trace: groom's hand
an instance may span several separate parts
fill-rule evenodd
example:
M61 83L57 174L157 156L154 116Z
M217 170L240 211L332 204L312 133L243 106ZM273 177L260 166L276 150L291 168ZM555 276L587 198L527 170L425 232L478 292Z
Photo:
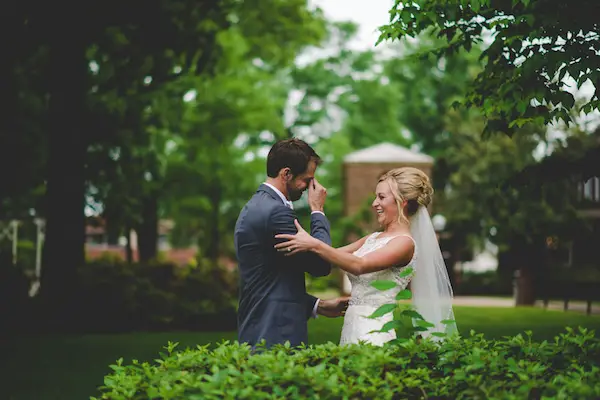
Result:
M320 300L317 309L317 313L330 318L343 316L348 306L349 297L339 297L339 298L327 300Z
M313 178L312 182L309 184L308 195L308 202L312 212L317 211L323 212L327 193L327 190L318 182L316 178Z

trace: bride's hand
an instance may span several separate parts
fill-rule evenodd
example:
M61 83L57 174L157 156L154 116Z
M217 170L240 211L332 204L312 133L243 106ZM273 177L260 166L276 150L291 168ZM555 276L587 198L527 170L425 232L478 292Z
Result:
M286 252L285 256L293 255L297 253L310 250L318 246L319 240L314 238L304 230L297 220L293 220L298 231L295 235L289 234L279 234L274 237L277 239L288 239L285 242L279 243L274 246L279 252Z

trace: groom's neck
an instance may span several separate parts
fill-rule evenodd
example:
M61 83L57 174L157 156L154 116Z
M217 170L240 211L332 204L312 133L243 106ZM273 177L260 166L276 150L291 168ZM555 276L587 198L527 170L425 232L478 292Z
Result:
M289 195L287 192L286 186L280 179L276 178L272 178L268 177L266 181L266 183L268 183L276 188L289 200Z

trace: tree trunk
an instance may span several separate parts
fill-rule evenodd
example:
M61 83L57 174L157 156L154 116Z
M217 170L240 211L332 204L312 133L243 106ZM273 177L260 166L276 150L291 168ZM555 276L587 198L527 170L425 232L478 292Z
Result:
M210 229L209 244L207 248L207 257L216 265L219 257L221 236L220 233L220 211L222 192L221 181L220 183L217 179L212 186L210 193L211 209L212 211L210 219Z
M520 306L531 306L535 304L536 298L534 288L534 273L533 268L525 265L519 270L516 282L517 291L515 301L515 305Z
M515 240L512 245L514 252L512 256L512 260L518 268L515 285L517 292L515 298L515 304L518 306L530 306L534 305L536 300L535 285L536 277L540 270L542 270L545 262L544 257L545 251L542 243L527 244L524 239L518 245Z
M129 224L127 224L125 230L125 235L127 240L125 248L126 255L126 259L128 264L132 264L134 260L133 253L132 243L131 232L131 228Z
M84 17L67 17L63 10L56 10L56 27L52 31L49 70L49 83L50 87L48 141L49 152L47 170L48 172L45 209L46 223L46 232L43 255L41 294L45 299L44 303L54 315L49 321L59 328L67 327L73 320L73 312L77 302L72 300L72 294L76 288L76 269L85 262L84 244L85 240L85 220L84 216L85 196L84 167L86 148L86 133L83 128L83 117L86 111L85 107L87 63L85 56L86 47L83 32L79 32L75 22Z
M22 152L24 147L19 145L17 129L18 107L18 93L16 85L17 81L14 71L16 66L17 60L16 53L18 46L14 44L9 44L10 39L4 42L2 60L0 63L0 104L2 104L3 115L0 119L0 186L4 194L9 193L15 193L13 186L23 178L17 175L14 168L14 160L15 152L18 158L26 156ZM0 26L0 33L3 38L10 38L14 33L18 31L18 24L15 16L8 14L5 18ZM6 218L6 210L0 209L0 213L4 214L0 218ZM9 12L11 8L15 8L13 4L13 7L7 7Z
M138 244L139 258L140 262L146 262L157 257L158 245L158 201L156 196L152 193L142 198L142 222L139 226L137 231L138 235Z

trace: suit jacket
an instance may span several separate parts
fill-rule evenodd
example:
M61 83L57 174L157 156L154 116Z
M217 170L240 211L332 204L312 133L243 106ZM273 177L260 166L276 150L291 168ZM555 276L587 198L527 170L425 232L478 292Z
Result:
M287 206L273 189L263 184L241 211L235 226L234 241L239 266L240 280L240 290L238 316L238 341L255 345L264 339L268 347L288 341L294 346L307 342L307 321L310 317L317 299L306 293L304 273L309 272L313 276L327 276L331 270L330 264L311 252L300 253L293 256L285 256L274 248L275 243L282 241L273 237L279 233L294 234L298 231L294 224L295 212ZM329 221L322 213L312 213L311 218L311 235L326 243L331 244Z

